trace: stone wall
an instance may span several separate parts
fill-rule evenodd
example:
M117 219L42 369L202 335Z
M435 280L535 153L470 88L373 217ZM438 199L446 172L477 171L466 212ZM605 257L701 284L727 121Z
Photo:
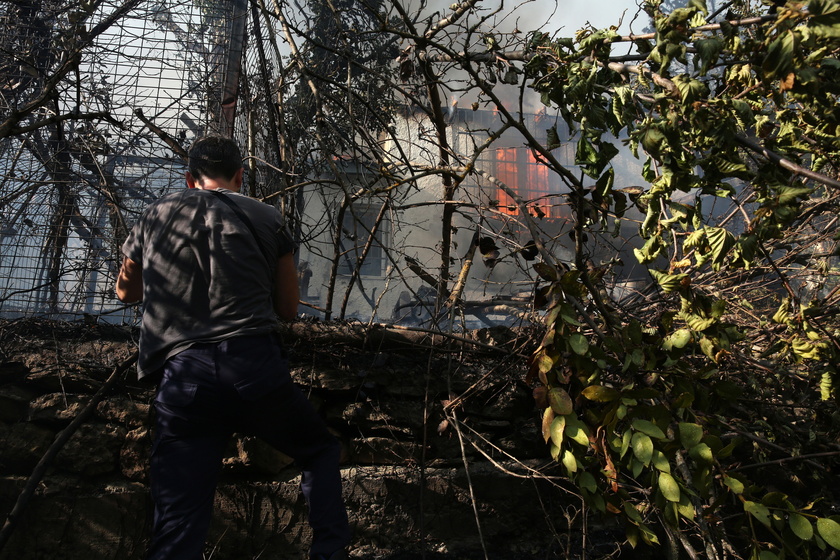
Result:
M289 326L283 334L294 365L293 375L342 441L345 497L355 533L351 558L399 558L416 551L461 558L484 557L484 547L492 558L560 558L579 546L579 538L567 528L578 501L545 475L553 474L540 433L531 391L523 382L528 335L502 329L469 334L477 344L411 332L366 331L357 326L302 322ZM1 555L0 559L132 560L142 558L147 537L150 504L147 487L151 390L134 380L133 371L108 394L55 458ZM35 466L61 430L84 408L118 364L134 352L133 332L108 326L19 321L0 324L0 509L5 519ZM288 458L254 438L235 437L226 456L208 548L214 559L304 559L309 537L297 472ZM462 424L461 438L443 412L448 402Z

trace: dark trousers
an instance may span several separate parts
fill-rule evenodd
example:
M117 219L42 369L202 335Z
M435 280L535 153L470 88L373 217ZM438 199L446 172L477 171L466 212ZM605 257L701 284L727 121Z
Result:
M148 554L149 560L201 560L211 518L215 490L224 452L233 432L259 437L293 459L302 472L301 488L309 508L309 521L313 531L312 554L329 554L348 545L350 532L341 493L339 464L340 446L310 403L292 381L281 348L272 335L235 337L224 342L194 346L169 359L155 399L156 429L151 458L150 484L154 506L153 534Z

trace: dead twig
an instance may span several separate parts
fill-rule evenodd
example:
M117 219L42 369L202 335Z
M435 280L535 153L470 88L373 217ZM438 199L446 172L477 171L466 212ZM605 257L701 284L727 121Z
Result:
M840 451L836 451L832 452L825 452L794 456L758 463L740 466L729 469L729 471L740 471L752 468L756 468L771 465L776 465L799 460L807 461L813 464L809 459L816 458L836 456L840 455Z

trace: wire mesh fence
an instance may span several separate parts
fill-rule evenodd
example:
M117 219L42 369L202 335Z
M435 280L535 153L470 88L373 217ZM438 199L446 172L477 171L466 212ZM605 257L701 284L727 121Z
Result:
M49 0L29 0L0 6L0 117L6 130L0 141L0 317L40 315L56 318L78 318L86 313L117 321L132 321L134 310L117 302L112 289L121 258L120 245L133 221L150 201L183 185L184 163L172 146L188 145L191 139L209 131L232 132L240 60L244 44L246 15L242 2L204 0L193 2L123 2L108 0L96 6Z
M327 315L340 304L343 317L353 291L359 316L389 315L394 302L379 303L387 288L402 302L406 290L389 279L399 254L387 261L398 226L382 226L369 250L362 250L373 233L353 221L364 221L364 208L380 208L383 200L374 197L351 204L351 191L377 186L384 157L377 134L384 133L396 113L370 104L383 96L374 89L366 101L357 96L355 86L328 95L331 124L326 134L313 128L316 112L306 78L314 69L324 73L319 86L333 83L339 72L358 72L353 65L323 45L336 39L331 17L323 13L311 30L308 15L286 5L294 15L290 27L316 38L301 50L312 67L304 73L288 55L279 24L279 3L270 8L255 0L200 0L184 1L108 0L95 4L55 0L25 0L0 6L0 317L37 316L66 319L94 316L112 322L135 322L137 308L120 304L112 290L121 259L120 246L140 212L153 200L184 185L184 149L197 137L212 131L237 138L246 154L246 193L282 207L301 243L301 268L316 270L311 293L303 301ZM396 53L392 39L379 47L361 49L390 62ZM407 222L432 224L438 217L433 213ZM352 144L348 137L367 137L367 145ZM283 109L283 101L297 103L297 109ZM335 224L348 222L348 228L337 230ZM344 291L343 302L333 295Z

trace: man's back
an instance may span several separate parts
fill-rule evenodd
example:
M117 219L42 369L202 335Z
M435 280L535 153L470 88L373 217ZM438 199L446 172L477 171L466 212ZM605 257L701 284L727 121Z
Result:
M163 197L149 207L141 218L139 226L124 245L124 251L129 258L142 264L144 293L144 315L141 336L143 354L140 365L141 376L157 370L167 358L194 343L218 341L237 335L265 333L272 330L277 322L271 303L274 268L278 257L293 250L292 243L285 234L281 215L276 209L252 199L228 191L224 193L197 189L190 189ZM256 240L252 231L237 213L219 197L224 197L241 209L260 240Z

